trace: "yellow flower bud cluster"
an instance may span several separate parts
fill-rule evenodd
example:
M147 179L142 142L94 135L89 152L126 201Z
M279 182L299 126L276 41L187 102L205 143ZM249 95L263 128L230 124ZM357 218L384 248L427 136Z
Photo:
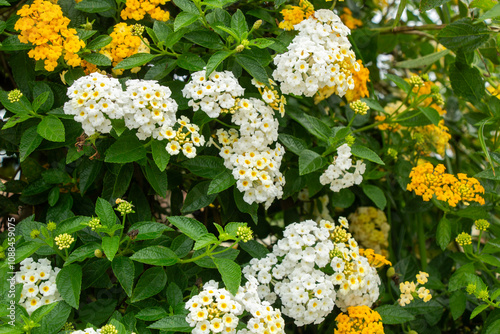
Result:
M428 281L429 274L425 272L420 271L416 276L417 280L417 285L413 282L408 282L400 283L400 289L401 293L400 298L398 301L401 306L404 306L408 304L417 296L425 302L428 302L432 297L429 290L422 286L417 291L417 287L420 285L426 284Z
M475 227L480 231L486 231L490 227L490 223L484 219L479 219L474 222Z
M359 100L352 102L349 105L352 110L357 114L362 115L366 115L367 111L369 110L369 106L366 103Z
M133 209L133 205L129 202L122 199L117 199L116 202L116 204L118 204L117 208L114 209L119 212L120 212L122 216L135 212Z
M286 30L294 30L294 25L295 25L310 17L314 12L314 7L309 1L305 0L300 0L299 6L287 6L288 8L282 10L281 13L283 16L283 21L279 23L279 28Z
M118 331L115 326L111 324L104 325L106 326L101 327L100 332L102 334L118 334Z
M75 240L70 234L64 233L65 234L61 234L54 238L55 241L57 246L58 246L59 250L65 249L70 247L71 245Z
M360 333L383 334L384 330L380 314L376 311L372 310L367 306L352 306L347 308L347 313L341 313L336 317L337 327L334 331L334 334L356 334Z
M95 231L97 228L102 227L100 219L98 217L94 217L89 221L88 226L92 229L90 230Z
M28 52L29 57L39 60L44 60L44 66L47 71L53 71L58 64L58 60L62 55L68 65L73 67L80 66L82 60L77 54L80 50L85 47L85 43L78 38L76 30L72 28L68 29L69 19L64 17L60 6L49 1L40 0L36 0L30 5L24 5L17 13L21 18L15 23L15 29L20 31L19 41L26 44L31 43L35 47Z
M446 168L441 163L434 168L432 164L428 163L424 164L414 167L410 173L411 182L407 186L407 191L415 191L416 195L422 196L424 201L429 201L435 195L438 200L447 202L450 206L455 207L459 201L463 201L466 205L473 201L483 205L486 201L478 194L484 193L484 189L476 178L468 178L466 174L460 173L457 174L458 178L451 174L445 173Z
M113 32L109 35L112 39L111 43L102 49L100 52L112 60L112 65L115 66L124 59L138 53L149 53L150 51L148 47L141 41L141 38L133 34L133 26L125 23L119 23L114 26ZM121 75L124 71L119 69L120 70L112 70L117 75ZM139 71L139 67L131 69L131 72L135 73Z
M18 102L22 97L23 96L22 92L18 89L14 89L8 93L8 100L12 103Z
M388 256L387 248L389 247L388 238L390 227L384 212L374 207L359 207L356 211L349 216L350 225L349 229L355 239L365 248L371 248L378 254Z
M48 231L52 231L56 229L57 226L55 222L51 221L48 222L50 223L48 223L46 228L47 228Z
M465 232L461 232L456 238L456 242L461 246L464 246L472 244L472 240L471 235Z
M147 13L150 15L152 19L160 21L168 21L170 17L169 12L161 9L158 5L163 5L170 0L126 0L126 7L122 10L121 15L122 20L132 19L138 21L143 19Z
M238 227L236 234L238 238L239 238L245 243L253 239L253 232L250 227L245 226L242 226Z

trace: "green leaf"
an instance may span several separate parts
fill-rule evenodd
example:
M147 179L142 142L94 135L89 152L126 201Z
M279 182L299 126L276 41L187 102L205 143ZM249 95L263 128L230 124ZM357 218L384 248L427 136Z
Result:
M231 22L231 28L237 33L240 40L245 39L247 36L248 30L248 26L246 22L245 16L242 11L239 9L232 15ZM267 83L269 81L262 81L260 82L265 82Z
M144 248L138 251L131 256L130 259L139 262L157 266L169 266L173 265L177 263L178 259L177 255L169 248L162 246L157 245Z
M190 25L196 21L200 16L200 14L185 12L180 12L176 17L174 23L174 31L177 31L182 28Z
M113 236L111 237L107 236L103 236L102 239L102 248L104 252L104 253L109 260L109 261L113 261L114 257L116 254L119 248L120 240L120 236Z
M208 233L203 235L197 239L193 248L193 250L197 250L213 244L217 242L218 240L216 236L215 238L215 235L211 233Z
M403 79L401 77L390 74L386 74L387 78L393 82L401 89L407 93L410 91L410 84Z
M233 189L233 194L236 205L239 211L246 213L248 213L251 217L255 224L257 224L258 220L257 212L258 210L258 204L255 202L251 204L251 205L244 201L243 198L243 193L238 190L236 186Z
M263 245L255 240L251 240L247 242L243 242L239 243L239 247L249 254L254 258L260 259L266 257L266 256L269 252L269 250Z
M43 305L37 309L31 314L30 319L34 321L35 323L39 323L45 316L57 306L58 302L53 302L47 305Z
M16 247L15 254L15 258L14 263L18 263L27 258L37 251L43 244L39 242L31 241L27 242L26 242L21 245Z
M490 265L500 268L500 260L495 256L488 254L482 254L479 256L479 260Z
M469 263L462 266L458 269L453 274L450 278L448 285L448 290L451 292L455 291L461 288L465 287L469 284L476 284L477 291L480 291L486 288L486 286L480 277L475 274L474 263Z
M173 229L161 223L154 221L144 221L133 224L129 229L129 232L136 230L138 231L138 233L135 240L146 240L159 238L165 231L174 231Z
M79 231L84 228L86 228L84 224L88 223L90 219L89 217L81 216L76 216L67 219L57 224L56 228L54 231L54 235L58 236L57 235L66 233L71 234Z
M297 138L291 135L280 133L278 138L281 143L290 151L291 151L297 155L299 155L308 148L306 143L304 139Z
M206 77L210 76L211 73L216 70L219 65L228 57L234 53L230 51L218 51L212 55L208 61L206 68Z
M397 13L393 23L393 27L395 27L398 25L402 15L407 5L408 1L409 0L401 0L399 4Z
M60 301L50 312L41 319L40 327L37 327L32 330L32 334L55 334L59 332L66 322L71 312L71 307L65 301Z
M110 227L116 224L116 220L117 218L113 209L110 203L106 200L102 198L98 198L96 202L96 207L95 211L99 218L103 226Z
M29 44L21 43L17 35L12 35L14 36L9 36L3 40L0 46L0 50L3 51L12 51L27 50L32 48L33 47Z
M474 23L481 22L485 20L490 19L496 18L500 16L500 4L497 4L492 8L478 18Z
M105 162L116 163L123 163L134 162L145 158L147 153L145 148L143 145L135 135L131 135L129 136L122 136L106 150L105 157Z
M125 59L119 63L114 67L115 71L117 69L131 69L135 67L141 66L149 62L159 55L154 55L147 53L137 53Z
M354 156L374 162L381 165L385 165L385 164L377 154L370 149L364 146L360 145L354 145L351 147L351 151Z
M250 45L256 46L257 47L261 49L264 49L274 44L275 42L276 41L266 38L258 38L250 41Z
M469 50L473 50L478 48L488 40L491 32L484 23L477 24L473 24L471 18L463 18L448 25L439 32L437 36L440 43L448 49L455 50L461 48Z
M94 64L98 66L111 66L112 64L111 59L110 59L104 55L99 53L93 53L85 55L82 57L88 62Z
M306 149L300 153L299 158L299 174L302 175L308 174L324 167L328 163L326 159L317 153L313 151Z
M98 50L108 45L112 41L112 37L107 35L100 35L89 43L88 42L87 48L91 50Z
M174 315L162 319L148 326L148 328L171 332L181 332L190 333L193 329L186 321L184 315Z
M198 210L207 206L213 202L217 196L217 194L213 194L209 195L208 190L210 183L210 181L205 181L195 185L193 188L191 188L185 198L183 206L181 210L182 213L186 213L191 212Z
M33 117L32 116L28 114L18 114L10 117L7 122L3 125L2 130L5 130L12 127L29 119Z
M192 173L198 176L211 179L219 175L221 170L225 169L225 167L222 159L218 157L212 156L196 156L195 158L189 159L182 163L182 166L187 169Z
M384 210L385 206L386 206L387 202L384 192L378 187L373 185L364 185L360 187L362 187L363 191L376 205L379 209Z
M20 156L20 161L22 162L41 144L43 140L42 136L38 135L37 126L34 126L29 128L22 134L19 148Z
M499 334L500 332L500 319L498 319L488 324L484 334Z
M498 239L491 239L487 242L482 251L484 253L491 254L500 252L500 238Z
M494 174L492 169L485 170L473 176L476 178L481 178L493 180L498 181L500 181L500 168L496 167L498 168L493 169L495 170L495 172Z
M117 177L116 178L113 188L113 198L121 198L126 192L129 187L131 181L133 176L134 170L134 166L130 163L131 164L126 164L121 167Z
M113 7L109 2L101 0L84 0L76 4L74 8L87 13L98 13L107 11L113 9Z
M0 0L0 6L11 6L11 4L6 0Z
M72 252L68 257L64 264L64 266L66 266L74 262L80 262L88 258L94 257L94 254L95 250L99 249L100 245L96 242L92 242L81 246Z
M471 314L470 319L473 319L475 317L487 308L490 306L487 304L481 304L475 308Z
M248 55L239 53L240 54L236 54L236 59L237 63L241 65L248 73L258 81L267 84L269 81L269 79L266 71L259 61L253 57Z
M229 4L238 1L236 0L205 0L201 3L208 6L216 8L222 8Z
M428 66L434 63L451 52L448 48L445 50L426 55L425 56L414 59L407 60L399 62L398 61L395 65L396 67L405 68L414 68Z
M48 202L50 206L54 206L57 202L59 199L60 194L60 190L59 186L56 186L50 190L48 197Z
M192 71L199 71L203 70L206 65L205 61L198 55L193 53L184 53L178 57L177 62L178 66L187 70Z
M436 235L436 241L437 243L443 251L446 249L451 240L451 226L450 222L447 218L443 217L440 221L437 228Z
M207 194L209 195L213 194L217 194L227 189L236 183L236 181L231 172L227 169L223 171L212 180L209 185Z
M113 259L112 264L112 269L114 274L127 295L132 297L132 292L135 274L135 267L133 261L129 258L125 256L118 256Z
M203 47L210 49L218 50L223 49L224 45L219 36L219 35L212 31L208 30L197 30L191 32L184 35L184 39L185 38L194 43Z
M418 107L418 108L434 125L438 126L439 123L442 119L438 112L434 108L430 107Z
M32 106L33 104L33 109L35 112L39 110L42 105L46 102L49 97L50 93L50 91L45 91L37 96L34 100ZM46 109L50 109L50 107Z
M415 319L413 315L401 307L393 305L383 305L375 309L380 315L382 318L382 322L387 325L401 324L406 323Z
M57 288L63 299L65 301L71 306L76 309L80 308L79 307L79 303L82 283L82 269L79 265L75 264L71 264L62 268L57 275L56 282Z
M451 66L449 73L450 80L453 90L457 96L462 97L468 100L473 103L479 102L483 96L485 91L484 86L484 81L480 72L477 68L461 67L459 69L455 63L455 66Z
M420 11L427 11L431 9L442 5L446 3L451 0L422 0L420 3Z
M182 291L176 283L172 282L168 285L166 292L167 301L170 305L175 306L179 304L183 304L181 305L184 306L183 297L183 293Z
M167 282L167 275L162 267L152 267L144 272L140 278L133 292L131 299L132 303L146 299L155 295L162 291L165 286Z
M166 311L162 308L158 306L154 307L150 307L141 310L134 316L138 319L146 321L156 321L163 318L168 315Z
M152 154L154 161L161 172L165 171L166 167L168 164L170 160L170 154L166 151L165 146L166 146L162 141L154 140L151 145L152 150Z
M38 124L37 128L37 132L45 139L54 142L65 142L65 129L63 124L60 119L54 116L50 115L50 116L43 117L42 121Z
M149 159L148 162L144 168L146 178L150 184L157 194L164 198L165 198L167 192L168 184L167 173L160 171L156 165Z
M296 110L292 108L287 109L287 114L296 121L300 124L310 133L319 139L323 141L328 141L333 135L332 130L324 122L317 118L309 115L301 111Z
M479 8L486 11L492 9L498 2L498 0L474 0L470 3L469 7L472 8Z
M216 266L222 277L222 279L228 291L234 295L236 294L239 288L241 281L241 268L238 264L231 260L226 258L213 258L214 262Z
M182 233L186 235L190 238L196 241L208 233L207 228L200 222L192 218L181 216L172 216L168 217L168 221L173 225L179 229Z
M450 297L449 303L450 311L454 320L456 320L464 313L466 306L466 296L464 292L460 290L458 290L453 293Z
M192 1L186 0L173 0L176 6L182 9L182 11L190 13L198 14L199 12L198 8L196 6Z

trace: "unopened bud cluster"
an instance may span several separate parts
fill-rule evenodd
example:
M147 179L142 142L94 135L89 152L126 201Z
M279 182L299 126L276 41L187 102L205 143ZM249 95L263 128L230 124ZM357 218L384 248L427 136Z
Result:
M413 75L409 80L410 84L411 84L417 87L423 87L425 85L423 80L420 76L416 75Z
M464 246L469 245L472 243L472 239L470 234L463 232L457 236L455 240L460 246Z
M487 231L490 226L489 222L484 219L479 219L474 222L475 227L479 230L482 231Z
M369 110L369 106L364 102L360 101L362 100L356 100L358 101L351 102L349 106L356 114L362 115L366 115L367 111Z
M8 100L12 103L18 102L21 98L23 96L22 92L18 89L14 89L8 93Z
M72 236L66 233L62 234L61 234L54 238L55 241L57 246L58 246L59 250L65 249L70 247L71 245L75 240Z
M100 220L98 217L94 217L89 221L88 226L92 229L90 230L95 231L97 228L102 227Z
M135 212L132 208L133 208L133 205L131 203L121 199L117 199L116 202L116 204L118 204L117 208L115 210L121 213L122 216Z
M251 228L244 226L239 226L236 233L239 239L240 238L242 242L247 242L253 239L253 233L251 229Z

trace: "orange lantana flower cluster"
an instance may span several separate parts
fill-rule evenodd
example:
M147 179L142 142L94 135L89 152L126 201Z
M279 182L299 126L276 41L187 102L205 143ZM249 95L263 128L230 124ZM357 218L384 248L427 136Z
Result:
M441 163L434 168L432 164L428 163L424 164L414 167L410 173L411 182L407 186L407 191L415 191L416 194L422 197L424 201L429 201L435 195L438 200L447 202L450 206L455 207L461 201L468 205L468 202L476 202L482 205L486 203L480 194L484 193L484 189L477 179L467 177L467 175L462 173L458 173L457 177L451 174L445 173L446 168Z
M171 0L126 0L126 7L122 10L121 15L122 19L127 20L125 19L142 20L146 14L150 14L151 18L159 21L168 21L170 17L169 12L161 9L158 5L162 5Z
M279 28L286 30L294 30L294 25L295 25L310 17L314 12L314 7L309 1L305 0L300 0L299 6L291 6L288 8L281 11L282 16L283 14L283 21L279 23Z
M347 308L347 314L343 313L339 314L336 318L337 324L337 329L335 329L334 334L383 334L384 332L381 316L377 311L372 310L367 306L352 306Z

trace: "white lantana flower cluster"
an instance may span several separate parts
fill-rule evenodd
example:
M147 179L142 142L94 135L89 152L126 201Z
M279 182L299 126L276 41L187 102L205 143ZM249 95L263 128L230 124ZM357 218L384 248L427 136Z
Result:
M321 323L337 304L345 313L348 306L372 305L378 298L379 294L378 286L381 282L374 267L370 264L366 258L360 255L357 243L346 230L348 224L346 218L340 217L338 226L324 219L318 223L312 220L291 224L284 230L284 238L278 241L273 248L273 252L261 259L252 259L249 266L245 267L243 272L247 278L255 277L260 284L258 288L259 297L272 303L278 298L281 302L283 314L293 318L297 327L312 323L317 324ZM326 268L333 268L333 274L328 274Z
M126 82L127 90L123 91L119 80L97 73L93 73L76 80L68 90L67 94L70 99L64 106L64 112L75 116L75 120L81 123L86 134L90 136L96 133L109 133L112 128L111 119L123 119L127 128L131 130L137 129L136 135L141 141L152 137L157 140L165 140L169 142L166 146L166 150L173 156L182 152L188 159L196 156L196 147L202 146L205 142L204 138L199 132L199 127L190 123L189 119L185 117L175 118L178 105L171 97L171 90L167 87L159 85L156 81L148 80L130 80Z
M192 74L190 82L186 85L182 91L184 97L189 99L188 105L192 107L195 112L201 108L210 118L216 118L221 114L234 112L234 108L239 102L238 97L242 96L244 92L244 88L239 84L233 73L229 71L219 72L213 72L207 79L205 69Z
M52 268L50 261L46 259L39 259L37 263L31 258L27 258L20 263L20 270L16 274L16 283L23 284L23 287L19 304L24 307L30 315L37 309L42 306L58 301L62 300L56 285L56 278L60 268Z
M321 176L319 180L322 185L330 184L330 189L335 192L338 192L342 189L352 187L354 184L359 185L363 180L362 175L365 173L366 167L362 160L357 160L354 166L352 163L351 155L351 148L346 144L342 144L337 150L338 155L333 162ZM354 171L349 171L354 167Z
M63 109L66 114L75 115L74 119L81 124L85 133L90 136L97 132L102 133L109 133L112 128L110 119L116 119L124 117L122 99L123 93L119 80L97 73L94 73L80 78L73 83L68 89L67 94L69 101L65 103Z
M159 85L156 81L150 80L128 80L126 83L127 88L124 94L124 115L125 125L130 129L138 129L137 136L139 139L144 140L158 133L156 125L164 129L172 126L176 123L176 118L175 114L178 108L177 103L171 97L171 90L167 87Z
M360 67L356 60L354 52L350 49L351 45L347 37L350 33L350 29L344 25L339 17L330 10L320 9L307 19L294 26L299 33L295 36L286 53L277 55L273 60L277 67L273 74L274 79L281 82L281 91L286 94L304 95L309 97L314 95L320 89L327 87L333 89L341 98L349 90L354 89L354 81L351 70L359 71Z
M257 289L258 282L251 279L244 287L240 287L236 296L232 296L225 288L219 288L218 283L212 280L204 284L202 291L198 295L194 296L186 303L186 307L189 311L186 320L190 326L195 328L191 332L195 334L224 333L232 334L267 333L281 334L284 333L284 321L279 310L275 310L269 303L261 301L258 296ZM236 329L241 320L240 317L246 311L252 316L247 322L247 328L240 330Z
M249 204L256 203L265 203L268 208L275 198L281 198L283 194L284 177L279 170L284 152L284 148L277 142L278 136L278 122L274 117L273 109L260 100L253 98L241 100L237 109L232 117L232 122L240 126L239 134L234 128L227 131L220 128L217 132L218 141L223 145L219 154L224 160L225 167L232 171L234 177L237 181L237 187L240 192L244 192L243 200ZM269 147L275 143L275 149Z

